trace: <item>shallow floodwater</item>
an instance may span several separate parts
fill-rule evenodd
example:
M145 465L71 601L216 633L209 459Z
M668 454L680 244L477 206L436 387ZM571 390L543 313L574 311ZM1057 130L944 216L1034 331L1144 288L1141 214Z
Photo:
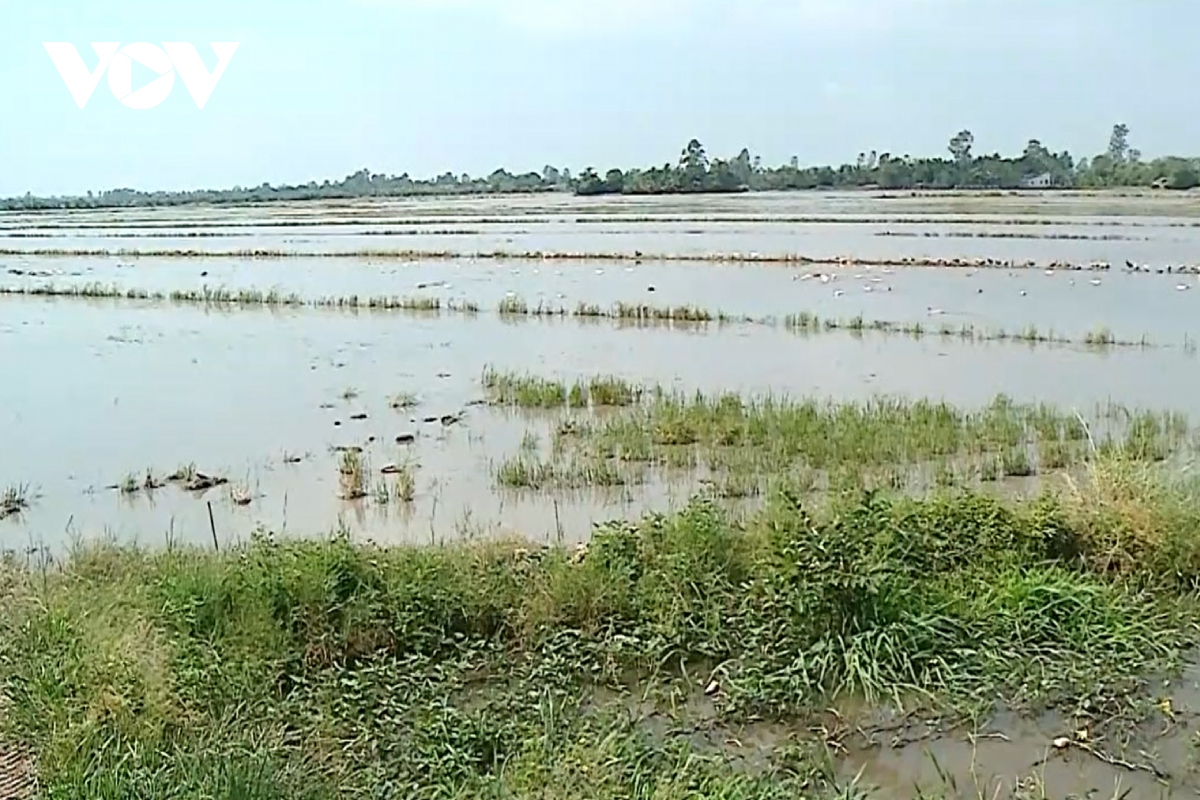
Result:
M19 213L0 216L0 249L196 250L213 252L264 249L292 252L428 251L457 253L551 251L693 255L717 253L799 254L811 257L914 258L987 257L1037 261L1179 263L1194 259L1199 236L1196 201L1185 195L1130 198L1042 195L923 198L894 194L846 193L772 193L717 197L671 198L577 198L555 193L522 197L414 198L169 209L109 209Z
M29 298L5 301L0 350L12 380L0 397L0 476L6 484L27 484L42 496L23 518L0 522L0 537L11 547L107 531L119 539L209 541L208 501L212 503L219 538L243 537L260 524L271 530L321 534L341 521L354 532L384 541L428 541L503 530L539 538L584 538L595 520L638 515L648 507L665 508L686 500L686 489L632 488L553 499L493 490L491 465L516 454L526 430L540 431L547 443L547 420L471 404L480 398L479 378L485 366L575 379L601 373L689 388L864 398L880 392L937 397L965 405L982 405L998 393L1074 407L1087 414L1104 401L1200 412L1200 374L1192 357L1176 350L1117 349L1101 355L1083 348L980 344L866 335L797 336L778 329L738 325L711 332L544 319L510 322L490 314L473 318L314 310L220 312L143 303ZM364 446L376 477L383 464L418 461L417 500L406 512L338 500L336 447ZM130 473L166 475L192 461L201 472L224 475L255 498L246 508L235 506L224 488L198 498L171 486L127 499L112 487ZM395 412L387 401L398 392L415 392L422 403L412 412ZM462 422L448 426L423 420L462 412ZM395 445L398 435L416 434L413 445ZM284 464L284 453L303 457L299 464Z
M945 730L915 721L911 726L853 738L839 769L847 781L857 778L859 788L882 800L903 800L917 795L918 787L926 796L969 799L1006 797L1089 798L1195 798L1200 791L1200 780L1195 757L1195 727L1200 718L1200 667L1194 659L1176 680L1153 680L1147 688L1159 706L1137 725L1106 730L1105 720L1094 715L1072 716L1051 711L1032 717L1009 713L998 714L979 730Z
M1200 334L1200 276L1165 276L1134 274L989 269L784 267L773 265L690 264L650 262L633 265L591 260L564 264L461 259L396 262L349 258L306 258L279 260L207 258L193 262L150 257L131 259L87 257L39 258L24 256L0 261L0 287L33 288L49 285L61 289L98 283L108 287L164 292L207 288L274 290L312 300L331 297L411 296L475 302L485 311L494 311L503 297L516 295L531 303L573 309L582 302L607 307L620 302L667 306L690 305L739 316L776 317L807 311L825 318L921 322L931 327L969 324L985 330L1004 328L1010 333L1030 327L1078 339L1105 326L1125 339L1179 346Z
M229 309L140 301L0 296L0 355L8 378L0 395L0 486L27 485L40 496L26 514L0 522L0 548L61 544L75 535L200 542L241 538L257 527L297 534L322 533L338 525L383 541L426 541L507 531L536 538L585 539L593 522L683 503L690 487L652 486L550 496L495 491L491 468L517 453L528 430L548 445L551 420L475 406L485 365L569 379L602 373L687 388L862 398L879 393L931 396L966 405L986 404L997 393L1089 410L1109 399L1132 406L1200 412L1200 373L1193 353L1200 334L1200 279L1194 276L993 269L875 268L660 262L304 257L274 259L0 255L0 288L109 284L125 290L274 289L312 299L358 295L420 296L477 303L479 315L237 307ZM431 237L433 250L488 251L495 237L526 236L515 248L626 251L769 252L773 242L858 257L930 247L1003 258L1013 246L1040 260L1118 258L1109 245L1141 249L1130 257L1142 262L1200 235L1198 204L1176 195L1137 199L1040 196L911 198L832 193L701 198L473 198L0 214L0 248L168 247L177 233L192 246L274 248L293 239L326 254L362 238L395 249ZM759 318L807 312L821 316L1016 331L1031 327L1076 339L1104 327L1127 341L1145 337L1154 347L1108 349L837 332L803 336L770 325L633 326L598 320L500 318L495 307L508 295L555 307L622 302L692 306ZM416 501L408 507L339 500L336 447L364 447L375 480L385 464L418 463ZM127 498L112 487L129 475L166 475L187 462L232 482L198 497L171 486ZM1120 236L1117 241L954 238L972 232ZM409 413L391 409L388 400L398 392L415 392L422 403ZM462 412L458 424L423 421ZM252 497L246 506L235 504L229 490ZM493 232L436 233L456 226ZM919 236L875 236L890 230Z

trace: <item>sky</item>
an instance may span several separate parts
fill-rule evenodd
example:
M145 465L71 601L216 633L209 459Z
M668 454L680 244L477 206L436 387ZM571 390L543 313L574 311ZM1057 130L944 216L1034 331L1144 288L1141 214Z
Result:
M805 164L853 162L860 152L939 156L957 130L972 130L976 152L1019 152L1031 137L1079 156L1104 151L1113 123L1129 124L1131 144L1147 156L1200 153L1200 114L1194 110L1200 70L1192 39L1200 26L1200 4L1184 0L719 0L158 0L0 0L0 194L75 194L112 188L190 189L335 180L360 169L428 178L444 172L539 171L547 164L573 169L648 166L675 160L687 140L698 137L713 156L733 156L745 146L772 165L796 156ZM91 70L98 63L90 42L192 42L209 70L217 63L209 42L240 43L205 107L199 109L179 78L167 100L148 110L125 107L102 78L83 110L76 105L42 42L71 42ZM156 76L135 66L133 89Z

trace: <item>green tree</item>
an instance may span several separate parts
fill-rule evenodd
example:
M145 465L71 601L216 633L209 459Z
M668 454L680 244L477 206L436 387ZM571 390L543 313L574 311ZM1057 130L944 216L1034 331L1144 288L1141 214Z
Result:
M972 133L968 130L964 129L951 138L948 147L949 151L956 162L960 164L970 160L971 156L971 149L974 143L974 138Z
M1176 168L1169 177L1167 185L1170 189L1185 190L1192 189L1200 186L1200 174L1195 167L1189 164L1185 164Z
M1123 123L1117 123L1113 128L1110 137L1107 154L1114 165L1124 163L1128 157L1129 151L1129 127Z
M682 172L683 184L686 189L693 191L702 191L704 188L709 166L708 158L703 146L697 139L691 139L683 151L680 160L680 168Z

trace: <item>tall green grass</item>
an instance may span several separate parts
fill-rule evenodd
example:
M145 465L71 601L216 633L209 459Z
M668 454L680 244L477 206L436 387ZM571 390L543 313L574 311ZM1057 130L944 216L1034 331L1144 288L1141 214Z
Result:
M7 698L0 739L30 745L49 797L562 797L767 798L840 796L826 761L798 721L792 747L778 741L753 769L740 765L726 741L736 726L757 717L783 724L842 701L933 705L1070 700L1115 691L1123 679L1172 663L1194 637L1194 591L1200 584L1200 505L1193 487L1165 480L1159 467L1103 458L1073 491L1015 503L964 491L911 500L864 492L818 511L787 492L774 492L762 511L739 521L702 496L677 513L600 526L578 552L502 542L434 548L357 546L345 538L285 542L264 538L222 553L91 546L47 572L8 562L0 573L0 683ZM665 727L631 714L641 697L656 707ZM668 733L712 727L711 740ZM710 709L686 701L707 694Z

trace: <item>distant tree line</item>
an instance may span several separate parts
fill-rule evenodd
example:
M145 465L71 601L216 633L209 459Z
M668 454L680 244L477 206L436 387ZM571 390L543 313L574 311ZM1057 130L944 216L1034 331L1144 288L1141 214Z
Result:
M1146 161L1130 144L1127 124L1114 125L1106 152L1077 160L1067 151L1054 153L1038 140L1030 140L1019 156L975 155L973 134L968 130L957 132L948 143L949 156L919 157L882 152L860 153L855 163L836 166L801 166L797 156L780 167L766 167L745 148L734 159L709 158L700 140L693 139L685 146L677 162L644 169L609 169L602 176L591 166L575 177L569 169L546 166L541 173L513 174L502 168L483 178L448 173L429 179L374 174L365 168L339 181L276 187L266 183L256 187L178 192L148 192L120 189L69 197L14 197L0 200L0 210L233 204L296 200L433 195L513 194L558 191L586 195L627 194L639 195L862 188L897 189L974 189L1147 187L1182 190L1200 187L1200 159L1169 156Z

